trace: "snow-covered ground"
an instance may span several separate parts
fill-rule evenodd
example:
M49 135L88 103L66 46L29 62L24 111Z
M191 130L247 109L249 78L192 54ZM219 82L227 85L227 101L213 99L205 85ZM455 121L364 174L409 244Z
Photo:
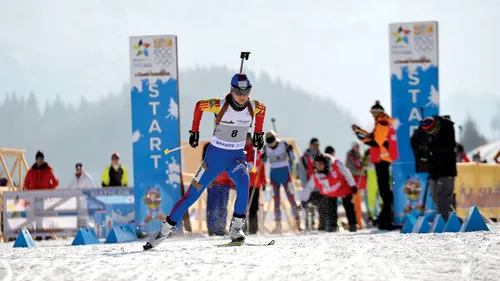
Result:
M179 237L168 240L152 251L142 252L142 242L121 244L108 244L89 246L70 246L72 240L63 240L38 242L35 248L13 248L13 242L0 244L0 280L159 280L287 280L306 280L310 281L323 280L440 280L500 280L500 224L490 225L491 232L406 235L395 232L380 233L365 231L354 233L327 233L296 235L250 236L248 241L265 242L275 238L275 245L263 247L238 247L218 248L213 245L227 240L210 237L183 238Z

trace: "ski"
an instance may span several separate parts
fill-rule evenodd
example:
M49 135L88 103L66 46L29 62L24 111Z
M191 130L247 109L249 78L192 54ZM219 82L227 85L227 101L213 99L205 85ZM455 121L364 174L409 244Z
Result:
M275 242L275 240L271 240L270 242L266 243L250 243L242 241L232 241L227 243L219 244L214 245L217 247L225 247L244 246L266 246L273 245Z

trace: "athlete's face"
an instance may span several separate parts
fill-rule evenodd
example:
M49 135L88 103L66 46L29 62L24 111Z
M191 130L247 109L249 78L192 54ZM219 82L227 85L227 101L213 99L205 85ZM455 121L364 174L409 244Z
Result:
M249 98L248 96L244 95L237 95L236 93L232 92L232 96L235 101L239 104L241 105L245 104L245 103Z

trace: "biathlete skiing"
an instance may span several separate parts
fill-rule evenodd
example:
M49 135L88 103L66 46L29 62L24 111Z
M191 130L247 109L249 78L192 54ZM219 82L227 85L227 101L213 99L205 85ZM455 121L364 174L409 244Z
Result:
M199 127L203 112L213 112L215 120L215 128L204 158L196 172L187 192L174 206L170 213L163 222L159 231L150 236L147 243L143 247L147 250L155 247L170 236L174 228L191 205L195 203L206 188L220 173L226 172L235 184L237 195L235 203L233 216L231 220L229 234L232 242L244 242L245 235L242 229L244 225L249 191L249 169L244 151L247 134L254 123L254 133L252 139L252 145L259 150L263 147L263 126L266 109L265 105L256 100L249 99L252 85L247 75L242 73L243 58L248 59L248 53L242 52L241 56L242 62L240 73L234 75L231 80L230 92L223 98L214 98L206 100L201 100L196 103L189 141L191 147L196 148L199 143Z

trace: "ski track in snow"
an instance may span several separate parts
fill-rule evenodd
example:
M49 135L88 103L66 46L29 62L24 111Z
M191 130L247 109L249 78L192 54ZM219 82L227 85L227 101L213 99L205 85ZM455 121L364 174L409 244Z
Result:
M151 251L142 251L143 242L81 246L70 246L72 240L63 240L38 242L35 248L13 248L13 242L0 244L0 281L35 280L138 280L181 280L228 280L232 281L249 280L341 280L345 281L366 280L392 280L397 281L412 280L500 280L500 224L490 225L491 232L402 235L397 232L370 232L365 230L357 233L328 233L297 235L290 234L261 236L249 236L248 241L265 242L275 238L275 245L260 247L238 247L218 248L213 245L224 242L228 239L209 237L177 237L166 241Z

